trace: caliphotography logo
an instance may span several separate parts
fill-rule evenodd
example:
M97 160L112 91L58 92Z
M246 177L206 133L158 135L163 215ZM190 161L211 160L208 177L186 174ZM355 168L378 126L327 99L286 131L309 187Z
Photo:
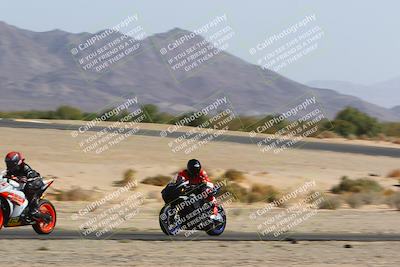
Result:
M310 94L306 94L295 101L288 106L270 116L268 116L259 121L248 128L250 138L255 142L262 153L269 153L278 154L292 148L303 145L313 137L317 137L321 132L332 129L332 124L324 112L323 108L318 102L316 96Z
M170 39L164 40L158 43L160 47L159 53L170 70L174 78L178 81L182 81L187 79L198 71L203 67L208 65L222 54L229 46L232 40L235 36L234 28L230 24L227 14L224 13L210 18L207 22L198 27L192 31L177 31L175 35Z
M198 151L206 146L211 142L223 140L233 124L240 124L240 120L236 114L232 105L228 97L222 92L217 92L212 96L193 107L191 111L180 115L171 120L165 130L160 132L160 136L164 138L169 137L168 146L173 153L180 154L189 155Z
M147 36L147 34L144 28L141 24L139 15L137 13L127 16L114 25L101 31L83 38L79 42L72 45L70 52L76 63L81 70L84 76L89 80L93 80L98 79L112 68L120 63L125 61L140 53L145 49L144 40Z
M98 113L92 114L85 118L85 123L79 126L71 125L70 127L74 129L71 133L73 140L77 142L79 147L83 153L101 154L119 145L130 137L136 134L140 131L142 122L151 120L139 102L137 96L130 94L123 97L118 101L101 109Z

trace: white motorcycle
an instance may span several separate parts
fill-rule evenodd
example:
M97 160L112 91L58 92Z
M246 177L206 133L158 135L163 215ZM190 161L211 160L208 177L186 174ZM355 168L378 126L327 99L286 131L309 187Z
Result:
M38 209L41 214L41 218L36 220L31 219L27 216L28 210L28 202L23 191L25 184L16 182L16 181L4 177L4 171L0 175L0 229L3 227L15 227L20 226L31 225L37 234L49 234L54 230L56 222L56 212L54 207L51 202L43 198L43 194L55 180L50 180L44 181L44 185L38 193L40 197Z

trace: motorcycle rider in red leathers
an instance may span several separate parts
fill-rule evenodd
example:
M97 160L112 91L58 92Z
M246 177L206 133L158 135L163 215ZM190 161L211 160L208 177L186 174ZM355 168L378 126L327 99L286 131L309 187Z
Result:
M195 159L190 159L187 164L187 169L181 171L177 174L176 179L177 184L184 181L189 181L189 185L195 185L193 186L204 184L206 185L206 190L209 194L207 200L212 204L214 216L218 214L218 210L215 197L210 193L213 191L214 185L210 180L206 172L201 167L201 163Z

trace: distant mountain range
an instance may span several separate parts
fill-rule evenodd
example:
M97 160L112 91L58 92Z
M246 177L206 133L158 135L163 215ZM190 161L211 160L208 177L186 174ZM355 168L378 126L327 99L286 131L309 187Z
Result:
M393 78L389 80L369 85L361 85L343 81L321 80L312 81L305 84L313 87L326 88L334 90L340 93L353 95L359 97L364 100L375 104L389 108L393 107L400 104L400 77Z
M398 115L396 116L400 116L400 105L396 106L392 108L391 109L392 112L396 114Z
M237 57L226 52L221 52L216 56L204 63L187 77L174 77L171 70L160 53L160 48L180 36L191 34L190 32L176 28L164 33L156 34L145 38L142 42L143 51L113 66L111 70L95 80L87 80L83 70L77 64L70 53L71 47L93 36L90 32L77 34L56 30L45 32L34 32L17 28L0 21L0 110L54 109L63 104L75 106L87 111L95 111L111 103L118 97L134 92L142 103L154 103L166 111L178 113L189 110L195 105L218 91L223 91L229 98L238 113L251 115L273 113L292 103L294 99L311 92L316 95L330 118L346 106L353 106L381 120L392 121L400 121L400 108L388 109L346 94L342 94L330 89L320 89L295 82L271 71L266 71ZM178 47L176 51L183 51L195 44L203 41L202 37L197 36Z

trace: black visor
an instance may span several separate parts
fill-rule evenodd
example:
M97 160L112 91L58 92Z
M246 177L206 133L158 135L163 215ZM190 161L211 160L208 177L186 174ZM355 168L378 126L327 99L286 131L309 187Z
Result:
M11 171L15 170L18 166L18 162L12 161L6 161L7 170Z
M193 159L188 162L187 167L189 174L195 176L199 175L201 169L201 165L199 161L194 159Z

